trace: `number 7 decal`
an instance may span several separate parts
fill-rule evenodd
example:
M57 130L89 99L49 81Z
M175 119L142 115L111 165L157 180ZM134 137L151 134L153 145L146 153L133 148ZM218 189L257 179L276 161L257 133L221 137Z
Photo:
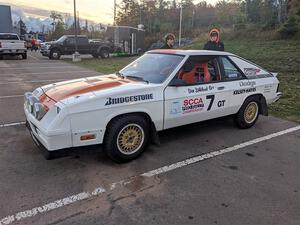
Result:
M207 111L211 111L210 110L213 104L215 97L215 95L209 95L205 97L207 98L205 99L210 99L210 101Z

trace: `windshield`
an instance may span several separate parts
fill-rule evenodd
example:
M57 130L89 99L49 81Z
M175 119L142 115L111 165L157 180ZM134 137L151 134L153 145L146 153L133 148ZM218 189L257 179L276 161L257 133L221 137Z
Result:
M60 37L57 41L58 42L62 42L68 37L65 36Z
M138 59L127 67L121 70L119 73L126 77L127 76L131 78L136 77L151 83L161 83L166 80L183 59L185 57L181 55L169 54L149 53L145 54Z

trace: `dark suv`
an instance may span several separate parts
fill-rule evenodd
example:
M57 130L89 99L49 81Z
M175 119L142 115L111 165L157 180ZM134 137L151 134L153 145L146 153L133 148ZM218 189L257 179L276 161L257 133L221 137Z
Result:
M43 56L46 56L50 58L48 59L60 59L61 55L72 55L75 51L75 36L73 35L65 35L55 41L43 43L40 51ZM88 39L87 36L82 35L78 35L77 37L77 41L78 51L80 54L91 54L94 58L98 58L99 56L102 58L108 58L109 54L113 52L113 45L109 42L93 41Z

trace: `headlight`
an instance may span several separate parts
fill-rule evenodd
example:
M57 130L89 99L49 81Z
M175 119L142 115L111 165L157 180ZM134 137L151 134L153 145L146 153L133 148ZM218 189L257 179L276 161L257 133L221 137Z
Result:
M41 120L44 116L46 113L46 111L44 107L41 103L34 103L33 114L37 120Z
M29 105L28 101L28 98L33 95L32 94L31 92L26 92L24 95L24 103L26 108L28 109L28 103Z
M28 99L27 104L27 108L30 113L33 113L34 109L34 105L35 103L39 103L39 101L36 97L32 96L29 96Z

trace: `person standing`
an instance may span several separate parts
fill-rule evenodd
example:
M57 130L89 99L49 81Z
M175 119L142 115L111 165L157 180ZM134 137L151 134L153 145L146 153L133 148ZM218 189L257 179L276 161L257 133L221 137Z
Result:
M35 37L32 37L31 42L31 51L35 50L36 52L36 42L34 38Z
M175 40L175 35L171 33L168 33L165 37L165 44L160 48L163 49L173 49L174 44Z
M224 51L224 45L221 41L220 43L220 31L216 28L215 28L211 30L209 36L210 40L204 45L204 50L209 50L220 51Z

